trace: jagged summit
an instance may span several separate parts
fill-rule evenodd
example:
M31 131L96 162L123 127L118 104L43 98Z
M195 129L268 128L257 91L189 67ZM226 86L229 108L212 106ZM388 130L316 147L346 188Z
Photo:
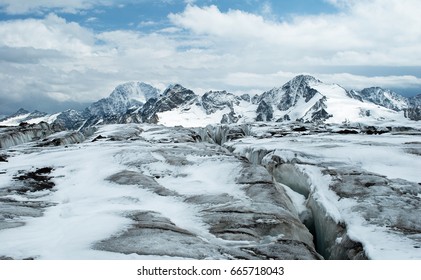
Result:
M186 88L180 84L171 84L166 88L162 94L162 96L167 96L176 93L182 92L187 90L187 88Z
M143 122L148 122L155 123L159 122L159 118L158 114L163 112L170 111L177 108L183 108L194 100L196 100L198 97L193 91L184 87L179 84L175 84L168 87L163 93L161 97L157 99L153 98L148 101L143 108L141 112L141 117Z
M286 83L286 85L290 85L290 86L294 85L298 85L307 84L308 85L312 83L321 83L323 82L310 75L307 75L303 74L301 75L296 76Z
M85 110L85 114L94 115L105 117L121 114L126 112L130 108L134 106L140 106L147 102L148 99L157 97L159 93L158 89L155 88L150 85L140 82L129 82L116 87L109 97L100 100L96 102L91 105Z

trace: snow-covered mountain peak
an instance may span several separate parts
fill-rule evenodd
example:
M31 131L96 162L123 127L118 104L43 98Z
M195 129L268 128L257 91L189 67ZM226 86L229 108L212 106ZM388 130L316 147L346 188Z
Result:
M114 90L109 97L110 99L121 100L133 100L137 101L141 103L145 103L148 99L157 97L159 93L158 89L157 89L150 85L142 82L129 82L117 86Z
M158 97L159 90L147 84L139 82L130 82L128 83L122 84L116 87L109 97L100 100L96 102L91 105L85 110L84 114L90 116L94 116L99 119L106 119L110 117L125 114L129 108L135 107L139 107L146 103L149 99Z
M290 80L281 87L272 89L264 93L259 97L254 99L254 104L259 104L258 119L270 121L272 117L276 120L292 120L301 119L306 113L313 106L324 96L313 87L323 83L310 75L299 75ZM322 107L320 103L319 105L317 111Z

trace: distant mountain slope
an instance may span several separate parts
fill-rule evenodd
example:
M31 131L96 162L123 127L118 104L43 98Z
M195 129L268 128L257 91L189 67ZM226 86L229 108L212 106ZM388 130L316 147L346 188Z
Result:
M400 95L389 90L386 90L379 87L372 87L361 90L360 94L364 100L370 101L376 104L393 110L398 111L408 108L408 99Z
M386 98L381 99L381 93L373 91L373 96L370 95L370 91L364 91L364 95L360 95L357 91L349 92L340 86L335 84L326 84L309 75L301 75L294 78L280 88L275 88L254 99L254 102L259 105L258 120L275 121L293 121L298 120L310 122L319 121L324 121L332 123L336 123L345 121L362 122L371 120L392 119L400 119L404 118L403 114L389 109L385 106L381 106L368 100L369 99L378 100L376 99L386 100Z
M406 111L406 113L407 117L413 120L417 120L415 121L421 120L421 94L418 95L410 98L409 99L409 107Z
M45 122L51 123L55 121L55 119L58 114L50 115L46 113L42 112L36 110L32 112L30 112L24 109L20 108L19 110L11 115L6 117L2 119L0 119L0 126L16 126L20 124L21 123L26 122L32 124L36 123Z

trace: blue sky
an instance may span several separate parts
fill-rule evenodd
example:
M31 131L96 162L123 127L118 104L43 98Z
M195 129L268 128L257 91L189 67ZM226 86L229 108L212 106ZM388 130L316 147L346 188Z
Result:
M421 94L421 20L417 11L421 11L421 0L303 0L299 1L221 0L119 0L0 0L0 82L3 86L0 92L0 113L10 113L20 107L54 112L69 107L78 108L109 94L117 84L127 81L144 81L162 89L171 83L180 83L200 93L213 89L224 89L234 92L258 93L283 84L294 76L303 73L311 74L323 81L337 83L349 89L361 89L372 85L390 88L404 95Z
M38 18L43 18L46 13L55 13L68 21L75 21L82 25L97 31L101 31L121 29L134 29L149 32L167 26L171 25L168 19L169 13L182 13L189 1L177 0L158 1L148 0L123 0L105 5L100 5L96 6L91 9L83 9L78 12L72 11L67 13L62 7L50 8L41 7L39 8L17 13L9 13L5 12L5 7L3 4L3 13L0 14L0 20L24 19L29 17ZM286 19L295 14L305 14L334 13L338 10L335 6L323 0L304 0L298 1L280 0L276 1L242 0L199 0L195 1L190 1L193 5L202 6L216 5L220 11L225 12L231 9L236 9L265 16L270 12L271 19Z

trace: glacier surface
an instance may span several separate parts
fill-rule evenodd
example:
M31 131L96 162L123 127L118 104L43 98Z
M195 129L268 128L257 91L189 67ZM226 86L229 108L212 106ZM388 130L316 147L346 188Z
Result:
M421 259L420 179L421 129L416 127L356 127L334 125L255 123L211 126L193 129L146 124L103 125L86 132L52 132L44 137L0 150L0 258L26 259L282 259ZM375 129L380 133L367 133Z

